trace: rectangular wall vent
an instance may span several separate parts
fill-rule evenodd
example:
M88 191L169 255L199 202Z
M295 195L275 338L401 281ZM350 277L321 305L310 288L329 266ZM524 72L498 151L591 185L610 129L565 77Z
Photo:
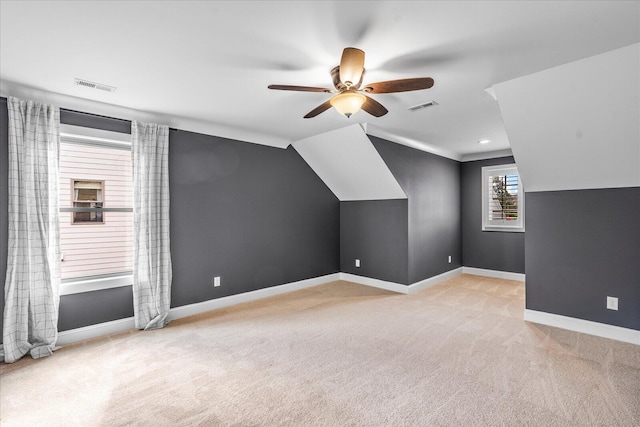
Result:
M409 111L415 111L429 107L440 105L435 101L431 101L411 107L408 108Z
M81 86L85 87L104 91L109 92L115 92L116 88L116 87L111 86L103 84L92 82L85 80L77 78L75 78L75 84Z

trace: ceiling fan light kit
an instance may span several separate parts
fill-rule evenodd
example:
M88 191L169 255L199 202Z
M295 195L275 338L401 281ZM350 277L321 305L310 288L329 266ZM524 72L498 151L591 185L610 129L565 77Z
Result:
M381 117L389 111L381 104L366 94L394 93L419 90L431 88L434 83L433 79L427 77L396 80L368 84L361 88L365 70L364 65L365 54L362 50L348 46L343 51L340 64L331 70L331 76L335 89L302 86L284 85L269 85L268 89L311 92L332 93L338 94L305 115L304 118L312 118L333 107L341 114L349 117L361 109L376 117Z
M331 106L335 108L337 112L344 115L348 118L353 114L360 110L367 98L363 95L354 91L346 91L337 95L330 99Z

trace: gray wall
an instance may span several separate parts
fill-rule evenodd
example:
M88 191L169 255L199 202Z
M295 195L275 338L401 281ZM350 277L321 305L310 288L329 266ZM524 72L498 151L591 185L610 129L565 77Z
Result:
M460 203L460 163L455 161L371 136L369 136L373 144L408 197L408 238L409 242L408 263L408 283L414 283L462 266ZM448 258L451 254L453 263L448 263Z
M489 166L515 163L513 156L461 163L461 201L462 223L462 264L467 267L471 267L519 273L525 273L525 233L517 232L482 231L482 167ZM528 219L525 211L525 225L528 230ZM528 201L525 193L525 209Z
M340 268L342 272L389 281L397 283L408 284L408 206L407 199L401 200L345 201L340 203ZM359 268L355 267L355 259L359 259L362 264Z
M526 242L526 307L530 309L640 330L640 187L628 188L527 193L526 210L527 237ZM619 297L619 311L614 311L606 309L606 296Z
M284 150L183 131L170 130L171 245L173 265L172 307L245 292L332 273L339 272L339 201L291 146ZM59 327L61 331L133 316L131 287L61 296ZM0 273L3 277L0 298L4 296L4 277L6 270L7 232L7 118L6 99L0 99L0 206ZM130 122L63 110L60 122L121 132L130 132ZM222 287L214 288L211 282L214 275L222 276Z
M339 272L339 201L292 147L285 150L181 131L171 131L170 138L171 235L173 268L172 306L178 306L245 292L332 273ZM211 284L213 276L221 276L222 287L214 288Z

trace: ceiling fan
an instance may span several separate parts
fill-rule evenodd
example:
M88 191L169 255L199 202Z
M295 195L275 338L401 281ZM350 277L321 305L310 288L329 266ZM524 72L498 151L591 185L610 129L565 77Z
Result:
M343 50L340 65L331 69L331 75L335 89L288 85L268 85L269 89L294 91L336 93L333 97L306 114L303 118L312 118L333 107L340 113L348 117L361 109L376 117L381 117L389 111L381 104L366 94L379 94L412 91L431 88L435 81L431 78L411 78L367 84L361 87L365 70L364 65L365 51L352 47L348 47Z

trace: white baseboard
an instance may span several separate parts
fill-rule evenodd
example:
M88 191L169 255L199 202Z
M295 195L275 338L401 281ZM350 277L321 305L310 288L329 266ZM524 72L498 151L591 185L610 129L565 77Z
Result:
M450 279L459 275L463 274L463 266L432 277L420 281L408 286L409 290L409 294L425 289L432 286Z
M115 333L127 331L135 328L135 322L133 317L120 319L88 326L65 331L59 332L58 336L57 345L65 345L77 342L95 338Z
M525 282L525 274L521 273L508 272L504 271L493 270L476 268L472 267L462 267L462 273L481 276L511 280Z
M348 281L364 285L383 289L403 294L411 294L447 280L463 273L463 268L458 268L409 285L401 284L347 273L340 273L340 280Z
M221 308L311 287L337 280L343 280L383 289L402 294L410 294L442 282L463 273L481 275L491 277L507 278L515 281L517 273L499 272L491 270L485 270L465 267L461 267L415 283L410 285L406 285L345 273L336 273L235 295L172 308L168 317L169 320L177 319ZM134 318L126 318L117 320L65 331L59 333L57 344L64 345L125 331L135 328ZM502 273L502 277L495 275Z
M393 282L390 282L372 278L361 276L356 275L348 273L339 273L340 280L342 280L364 285L378 288L398 293L405 294L409 294L409 286Z
M611 325L580 319L549 313L534 310L526 309L524 315L524 320L530 322L556 327L573 331L597 336L625 342L640 345L640 331Z
M307 288L334 281L340 280L340 272L332 274L271 287L248 292L187 305L173 308L171 310L168 319L172 320L202 313L220 308L257 300L277 295Z
M340 280L339 273L327 275L249 292L183 306L172 308L168 317L169 321L209 311L220 308L269 297L306 288L333 281ZM135 329L135 318L131 317L60 332L58 336L57 345L66 345L115 333Z

